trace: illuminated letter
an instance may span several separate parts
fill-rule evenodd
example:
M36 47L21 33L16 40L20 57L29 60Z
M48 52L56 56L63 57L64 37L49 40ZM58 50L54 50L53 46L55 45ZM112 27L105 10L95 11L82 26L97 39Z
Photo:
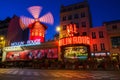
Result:
M73 37L73 44L75 44L80 43L78 41L78 37Z
M66 44L72 44L72 38L66 38Z
M79 36L78 39L78 43L81 44L82 43L82 39L81 38L83 37Z
M90 38L88 36L87 38L86 41L87 39L86 43L89 44L90 44Z

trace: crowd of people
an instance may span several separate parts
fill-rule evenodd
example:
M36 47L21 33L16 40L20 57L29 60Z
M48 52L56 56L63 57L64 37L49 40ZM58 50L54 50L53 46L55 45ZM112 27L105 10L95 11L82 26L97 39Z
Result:
M116 60L103 60L99 61L95 60L83 60L85 61L77 60L69 60L59 61L56 59L42 59L44 60L39 60L27 61L23 61L15 62L17 61L11 62L6 62L4 66L2 64L2 67L14 67L23 68L27 68L42 69L69 69L78 70L76 69L81 70L120 70L120 62L119 62Z

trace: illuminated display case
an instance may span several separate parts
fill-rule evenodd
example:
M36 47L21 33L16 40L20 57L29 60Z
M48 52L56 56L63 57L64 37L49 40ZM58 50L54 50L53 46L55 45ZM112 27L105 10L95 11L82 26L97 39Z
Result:
M64 54L65 59L66 58L79 59L87 59L88 57L88 51L86 46L76 46L72 47L67 47L63 48L65 49Z
M84 45L78 44L80 45L72 45L62 46L61 49L62 55L62 59L72 59L77 60L75 59L82 60L87 60L90 56L90 49L88 45Z
M57 48L52 48L50 49L45 49L35 50L31 50L19 51L15 51L7 52L6 57L6 59L4 60L9 61L24 60L32 60L45 58L48 59L57 59L58 57Z

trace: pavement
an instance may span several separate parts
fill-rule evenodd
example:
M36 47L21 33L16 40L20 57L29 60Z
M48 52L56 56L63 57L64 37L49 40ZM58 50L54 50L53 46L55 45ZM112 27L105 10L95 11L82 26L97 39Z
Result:
M10 69L12 68L8 69L2 68L0 70L0 80L120 80L120 71L88 71L72 70L48 70L32 69L22 69L14 68Z

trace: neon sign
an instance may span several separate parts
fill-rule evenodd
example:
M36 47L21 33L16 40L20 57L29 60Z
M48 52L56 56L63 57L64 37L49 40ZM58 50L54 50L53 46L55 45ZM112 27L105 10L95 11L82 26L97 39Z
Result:
M64 56L65 58L78 59L86 60L88 57L88 50L86 46L76 46L72 47L65 47L64 50Z
M4 49L2 50L7 51L22 51L23 49L19 46L14 46L10 47L4 47Z
M11 43L11 46L24 46L35 45L39 45L40 43L40 39L35 39L37 40L29 40L26 42L23 41L19 42L15 42Z
M68 24L67 27L67 32L69 36L73 36L75 32L76 33L77 33L77 29L76 24Z
M79 36L75 37L71 37L65 38L59 40L59 46L62 46L70 44L85 44L89 45L90 43L90 38L86 36Z

